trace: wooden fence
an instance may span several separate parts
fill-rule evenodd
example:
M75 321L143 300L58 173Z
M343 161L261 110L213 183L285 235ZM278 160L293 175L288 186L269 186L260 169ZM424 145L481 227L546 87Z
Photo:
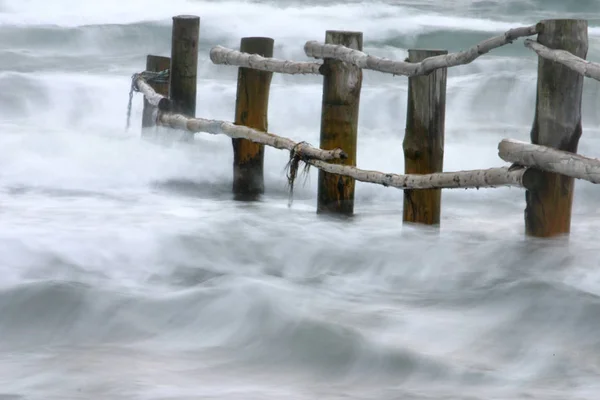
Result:
M132 90L144 94L143 128L158 125L194 133L201 132L226 135L232 138L234 155L233 191L237 199L254 200L264 193L263 170L265 145L290 151L288 179L292 187L300 162L319 168L317 203L317 213L350 214L354 213L354 189L356 180L404 189L404 221L434 225L440 223L441 189L516 186L526 189L525 229L527 236L548 237L570 233L574 178L600 183L600 160L576 155L581 132L581 107L584 76L600 81L600 64L585 61L588 49L587 20L544 20L535 25L513 29L458 53L410 48L407 61L396 61L368 55L362 51L363 36L361 32L327 31L324 43L309 40L304 47L306 55L318 60L314 62L296 62L273 58L274 39L261 37L242 37L240 51L217 46L210 50L212 63L239 67L234 122L195 118L196 78L200 18L196 16L175 16L173 20L171 58L148 55L146 71L132 75ZM524 45L538 54L538 72L536 106L530 144L508 138L499 142L499 156L511 166L481 170L443 172L446 83L448 68L469 63L492 50L526 36L537 36L536 40L526 38ZM356 165L358 114L363 68L408 77L408 102L404 144L405 174L361 170ZM304 142L296 142L268 131L268 102L272 73L323 75L323 88L320 143L318 148Z

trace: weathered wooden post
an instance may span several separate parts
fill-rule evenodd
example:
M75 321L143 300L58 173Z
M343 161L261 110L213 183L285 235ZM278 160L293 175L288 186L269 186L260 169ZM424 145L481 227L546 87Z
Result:
M240 67L238 71L238 77L235 116L235 124L242 125L266 132L268 131L268 107L269 95L272 72L261 71ZM254 200L264 193L264 145L255 143L245 139L232 139L234 153L233 174L233 189L234 197L238 200ZM264 37L246 37L241 39L240 52L255 54L265 57L273 57L274 39Z
M559 63L538 57L538 77L535 115L531 135L532 143L546 146L575 153L582 133L581 116L582 90L584 77ZM526 199L525 222L527 235L537 237L550 237L569 233L570 229L574 184L574 179L566 176L530 169L526 173ZM562 49L584 59L587 55L588 45L587 20L564 19L562 20L544 20L539 23L538 42L552 49Z
M195 117L196 105L197 75L199 30L200 20L199 16L183 15L173 17L171 58L170 71L170 98L173 102L175 111L189 117Z
M439 172L443 170L447 68L434 70L430 75L409 77L406 128L403 144L406 174L426 174ZM441 195L441 189L427 189L423 190L404 190L403 221L408 222L436 225L440 223ZM409 49L408 62L420 62L429 57L447 54L447 50L425 50Z
M170 68L170 58L161 56L149 55L148 54L146 64L146 71L153 72L160 72ZM142 122L142 137L148 132L148 128L154 127L157 124L153 117L154 106L153 108L144 97L143 103ZM159 94L168 97L169 93L169 83L156 83L150 82L149 85Z
M362 72L361 68L333 59L325 59L320 71L324 75L323 88L320 145L321 149L332 149L339 147L347 153L347 159L333 162L352 166L356 166L357 140L357 131L360 94L362 83ZM334 213L350 215L354 212L355 179L328 173L319 170L318 179L318 196L317 213ZM325 44L335 44L362 51L363 41L363 32L326 31Z

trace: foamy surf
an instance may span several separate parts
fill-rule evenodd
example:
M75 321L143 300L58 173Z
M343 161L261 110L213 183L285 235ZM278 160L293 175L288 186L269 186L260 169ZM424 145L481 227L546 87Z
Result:
M131 73L142 71L147 53L169 55L171 16L196 13L201 19L197 116L233 120L237 68L211 64L207 51L216 44L236 48L242 36L274 36L276 57L305 61L304 41L323 40L326 29L363 30L367 53L402 60L411 47L442 47L455 52L511 28L558 15L590 19L590 59L598 59L598 0L574 3L531 1L477 1L299 2L291 0L245 2L108 0L98 3L62 0L55 4L6 0L0 4L0 207L0 399L282 399L398 399L595 399L597 395L600 275L597 271L597 186L577 181L571 238L539 242L523 238L524 192L516 189L448 190L443 193L441 230L402 224L402 191L358 182L354 219L336 222L315 215L316 170L297 182L291 208L284 169L288 153L267 148L265 170L266 195L260 203L242 203L231 201L232 155L229 138L197 134L193 144L166 141L161 145L139 139L142 98L134 96L130 131L124 132ZM495 147L504 136L528 141L535 101L537 56L518 42L448 72L445 170L454 170L502 166ZM361 99L358 160L360 167L400 173L404 167L402 147L406 109L407 79L365 71ZM322 86L320 77L273 77L268 130L318 145ZM586 81L580 154L600 155L598 83Z

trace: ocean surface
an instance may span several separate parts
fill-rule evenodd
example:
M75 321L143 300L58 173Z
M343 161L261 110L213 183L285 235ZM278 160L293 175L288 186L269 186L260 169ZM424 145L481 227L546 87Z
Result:
M209 49L216 45L237 48L243 36L273 36L276 57L306 62L303 46L307 40L324 40L326 29L363 31L366 53L403 60L409 48L441 48L456 52L513 27L531 24L545 18L584 18L589 20L589 60L600 61L600 0L397 0L379 1L275 0L249 1L137 0L0 0L0 400L43 399L161 400L232 399L470 399L598 399L600 391L600 242L600 187L577 180L571 237L541 241L524 237L525 191L515 188L443 191L441 228L402 225L402 191L358 182L354 219L342 221L316 216L316 171L296 184L293 204L289 208L285 168L288 152L266 149L266 193L260 202L245 203L232 200L232 152L229 138L198 133L193 142L154 143L140 138L142 95L134 95L130 130L125 130L131 75L144 69L146 54L170 55L171 16L190 13L201 17L197 116L233 121L237 69L210 63ZM537 57L518 40L465 66L450 69L448 77L445 171L506 166L497 156L497 144L503 137L528 141L534 111ZM358 166L392 173L404 171L402 144L406 113L407 79L365 70L360 108ZM268 125L271 132L319 145L321 77L275 75L272 83ZM600 157L600 84L586 78L580 154Z

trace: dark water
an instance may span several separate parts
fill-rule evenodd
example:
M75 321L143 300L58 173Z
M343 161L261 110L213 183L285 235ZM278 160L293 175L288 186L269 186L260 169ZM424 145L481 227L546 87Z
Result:
M296 185L293 207L289 208L285 176L286 152L268 148L266 155L266 195L261 202L249 204L231 201L231 144L227 138L197 135L195 143L160 146L140 140L141 97L134 97L131 131L124 132L130 75L143 69L146 53L169 55L171 16L188 13L202 16L197 116L231 120L234 112L236 68L211 65L207 51L216 44L237 48L241 36L274 36L277 57L306 61L302 48L306 40L322 40L326 29L363 30L367 53L403 60L409 47L463 49L509 28L556 17L587 18L590 22L590 60L600 61L600 1L594 0L560 1L445 1L331 2L261 1L243 2L107 0L99 3L65 0L54 2L0 0L0 307L0 399L531 399L596 399L600 390L600 273L597 253L598 187L577 181L571 238L539 242L523 237L524 192L513 188L444 191L441 230L402 225L402 191L357 183L356 216L348 222L316 217L316 173L312 170L305 185ZM506 137L528 140L535 99L536 59L519 41L449 72L445 167L447 171L505 165L497 156L497 142ZM402 140L406 106L406 79L366 71L361 102L358 163L362 168L403 172ZM322 84L318 77L274 76L271 92L269 130L317 145ZM600 155L600 85L586 79L581 154Z

